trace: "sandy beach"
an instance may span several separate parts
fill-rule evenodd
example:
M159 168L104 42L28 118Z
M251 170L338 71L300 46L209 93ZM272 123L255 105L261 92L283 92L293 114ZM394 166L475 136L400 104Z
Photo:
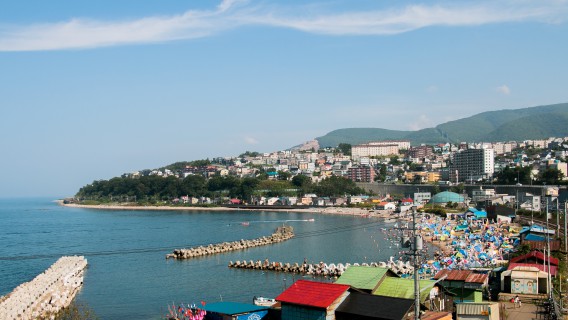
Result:
M321 214L354 215L364 217L373 217L386 218L390 217L390 212L386 210L369 210L360 208L325 207L321 208L314 207L306 208L288 209L272 208L268 206L265 208L250 208L252 209L225 207L204 207L152 206L118 205L120 204L106 205L92 205L70 204L66 204L61 200L56 200L57 203L62 206L76 208L81 208L103 210L144 210L167 211L252 211L274 211L297 212Z

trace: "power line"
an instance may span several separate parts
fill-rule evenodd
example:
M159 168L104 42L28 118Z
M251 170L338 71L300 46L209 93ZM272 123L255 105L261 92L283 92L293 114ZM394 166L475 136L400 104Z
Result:
M204 246L208 246L210 243L199 243L197 244L189 244L178 246L159 247L147 248L122 249L116 250L94 251L74 252L44 254L13 256L0 256L0 261L9 261L32 260L41 259L56 258L67 255L96 256L105 256L118 255L133 254L157 252L170 251L176 248L184 248ZM329 228L296 234L291 240L322 236L327 235L350 231L353 231L384 224L383 220L378 222L370 222L354 225Z

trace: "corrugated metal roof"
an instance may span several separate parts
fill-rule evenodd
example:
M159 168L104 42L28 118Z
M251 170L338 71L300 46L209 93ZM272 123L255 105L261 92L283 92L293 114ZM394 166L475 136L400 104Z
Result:
M241 303L231 302L218 302L216 303L209 303L204 306L203 309L209 312L213 312L222 314L231 315L242 314L271 309L268 307L263 306L259 306L252 304Z
M414 280L401 278L385 277L383 281L380 283L378 288L371 293L375 295L409 299L414 299ZM435 285L436 281L430 280L420 280L420 286L421 290L425 288L429 287L430 289ZM425 290L420 293L420 298L423 303L429 296L430 290Z
M489 312L489 308L493 306L494 304L469 303L456 303L456 313L459 315L481 315L485 314Z
M475 273L470 270L453 270L443 269L438 272L433 278L437 280L445 276L445 281L462 281L470 283L484 283L487 281L488 275L486 274Z
M442 269L444 270L440 270L435 276L434 279L438 280L445 276L446 276L445 280L450 281L466 281L467 277L473 272L469 270L454 270Z
M351 266L345 270L345 271L339 278L335 283L349 285L355 288L367 290L373 290L377 285L381 281L388 271L388 268L373 267L357 266Z
M331 283L327 283L303 280L298 280L276 298L277 301L294 304L322 308L327 308L346 291L351 287L348 285L344 285Z
M467 278L465 281L465 282L472 283L480 283L482 284L486 282L488 278L488 274L471 273Z

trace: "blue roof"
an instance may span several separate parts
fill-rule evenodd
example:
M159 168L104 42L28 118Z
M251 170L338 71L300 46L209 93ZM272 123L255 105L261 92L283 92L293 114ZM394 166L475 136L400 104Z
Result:
M474 212L474 215L478 218L486 218L487 216L487 212L483 211L478 211Z
M533 234L528 234L524 239L528 241L544 241L547 239L543 236L541 236Z
M269 307L263 306L259 306L252 304L232 302L219 302L207 304L202 308L208 312L212 312L221 314L232 315L242 314L271 309Z

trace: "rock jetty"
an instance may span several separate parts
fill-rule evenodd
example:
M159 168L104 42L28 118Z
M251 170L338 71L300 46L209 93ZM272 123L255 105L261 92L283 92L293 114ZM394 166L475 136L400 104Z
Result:
M83 282L84 270L87 266L87 260L82 256L66 256L59 259L45 271L34 278L32 281L24 283L15 288L12 292L0 299L0 311L1 319L20 319L24 320L28 319L49 318L53 319L55 314L63 308L68 307L75 296L82 286Z
M229 268L251 269L293 273L329 277L338 277L350 266L363 266L388 268L399 275L408 275L412 274L414 269L409 262L396 261L364 263L361 264L357 263L352 264L348 263L344 264L340 263L336 264L333 263L327 264L323 262L310 264L308 263L293 263L271 262L267 259L263 261L259 260L255 261L238 261L234 262L230 261L228 265Z
M202 246L184 249L176 249L170 254L166 254L166 259L170 258L179 259L188 259L201 256L217 254L231 251L247 249L254 247L268 245L288 240L294 236L293 228L290 226L283 226L277 228L275 232L270 236L266 237L266 236L260 238L249 240L244 240L242 239L238 241L218 243L219 244L210 244L206 246Z

